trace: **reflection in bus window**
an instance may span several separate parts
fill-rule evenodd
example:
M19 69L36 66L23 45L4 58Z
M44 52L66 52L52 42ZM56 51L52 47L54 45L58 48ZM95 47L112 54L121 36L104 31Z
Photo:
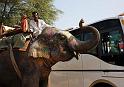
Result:
M119 31L112 31L114 32L110 32L110 48L111 46L110 51L112 54L118 54L119 52L119 48L118 48L120 40L121 40L121 33L120 35Z
M101 59L102 59L107 62L109 63L116 64L117 64L119 58L119 56L121 60L121 57L118 55L122 55L119 53L121 52L119 47L119 43L121 39L122 41L121 34L119 31L120 30L116 30L114 31L106 32L101 34L101 41L102 39L101 43L102 47L102 52Z
M121 39L121 33L120 35L119 31L110 31L112 32L103 33L102 36L102 48L103 54L108 53L115 55L115 54L119 54L120 51L118 45L119 47L119 43Z
M79 40L81 40L81 35L80 34L78 35L74 36Z

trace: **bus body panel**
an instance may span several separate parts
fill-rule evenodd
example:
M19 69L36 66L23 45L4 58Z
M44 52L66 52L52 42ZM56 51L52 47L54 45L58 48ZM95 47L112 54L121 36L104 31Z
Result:
M52 72L50 75L50 83L49 81L50 85L49 83L50 87L77 87L75 86L82 87L83 85L83 80L82 76L83 78L82 72L71 72L65 71L67 72L63 72L59 71L61 72ZM79 84L80 82L80 86Z
M124 16L119 16L120 21L123 32L124 34Z
M123 80L124 82L124 67L114 65L110 64L107 63L101 60L96 57L89 54L81 54L78 61L74 57L73 59L69 61L64 63L62 62L60 62L52 67L52 71L49 78L49 86L52 87L93 87L91 86L95 81L95 83L99 82L97 83L104 81L108 83L108 84L112 84L116 87L123 87L124 85ZM123 71L118 71L121 70Z
M84 80L84 86L81 87L92 87L93 85L94 83L94 85L99 83L104 82L109 84L113 86L114 87L123 87L124 85L123 80L124 82L124 76L123 78L124 75L124 74L122 75L121 73L121 76L122 78L117 77L117 74L116 76L115 74L116 77L112 76L107 75L109 76L103 75L108 73L103 72L84 72L83 74L84 78L83 76Z

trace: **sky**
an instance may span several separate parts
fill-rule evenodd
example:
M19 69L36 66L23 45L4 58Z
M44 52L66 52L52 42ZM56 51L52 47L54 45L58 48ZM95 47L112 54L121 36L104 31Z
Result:
M96 22L100 20L102 20L106 18L113 17L115 17L122 13L124 13L124 0L54 0L54 1L53 5L54 4L56 8L64 12L62 13L64 14L59 14L58 19L55 21L54 26L55 26L63 30L66 29L71 28L78 27L78 24L81 18L83 18L85 22L86 25L89 24Z

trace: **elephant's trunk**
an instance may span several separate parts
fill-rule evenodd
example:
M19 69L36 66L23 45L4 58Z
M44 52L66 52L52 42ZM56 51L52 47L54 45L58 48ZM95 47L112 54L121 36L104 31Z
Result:
M85 41L81 41L74 37L75 36L71 36L67 39L69 39L69 44L70 48L71 48L76 52L80 53L84 53L93 48L96 47L100 39L100 35L97 29L93 27L89 26L83 26L85 27L80 27L81 33L83 31L87 31L91 33L92 33L92 35L91 39Z

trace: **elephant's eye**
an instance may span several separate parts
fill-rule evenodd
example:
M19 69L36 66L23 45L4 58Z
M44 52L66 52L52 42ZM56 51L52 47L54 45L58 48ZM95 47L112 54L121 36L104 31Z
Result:
M60 38L60 40L62 40L66 39L66 38L63 34Z
M63 35L59 33L55 36L60 40L62 40L66 39L66 36Z

